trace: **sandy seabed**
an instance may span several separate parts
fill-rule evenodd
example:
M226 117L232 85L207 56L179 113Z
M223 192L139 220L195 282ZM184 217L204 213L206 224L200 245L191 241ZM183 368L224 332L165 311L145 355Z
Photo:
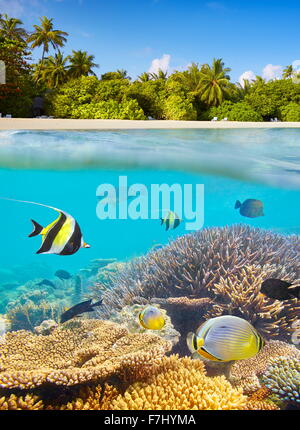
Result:
M34 119L0 118L0 130L110 130L133 129L213 129L258 128L300 128L300 122L255 122L211 121L179 121L157 120L138 121L132 120L96 120L64 119Z

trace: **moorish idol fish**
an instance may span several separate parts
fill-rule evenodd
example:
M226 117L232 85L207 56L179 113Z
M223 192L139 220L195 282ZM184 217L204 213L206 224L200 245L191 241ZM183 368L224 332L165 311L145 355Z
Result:
M261 293L272 299L280 300L281 301L296 298L300 299L300 282L295 282L294 284L289 282L274 278L270 278L262 282L261 289Z
M170 229L176 229L180 224L182 220L181 220L175 212L169 211L165 217L163 218L161 218L161 225L165 224L166 226L166 231Z
M261 350L264 345L264 340L252 325L247 321L237 316L226 315L209 319L201 325L195 333L189 333L187 337L187 344L189 349L192 353L194 358L200 358L204 360L219 362L234 361L249 358L254 356Z
M60 322L63 323L83 313L89 312L93 312L95 310L94 307L99 306L102 304L102 299L92 305L92 299L89 299L89 300L79 303L67 310L61 315Z
M35 202L4 198L0 199L32 204L49 208L54 210L59 213L59 217L46 227L43 227L35 221L31 220L34 227L32 233L30 233L28 237L33 237L38 235L42 235L42 245L36 253L39 254L46 254L69 255L75 254L80 248L90 248L90 245L84 242L80 228L76 220L69 214L61 210L51 206Z
M253 218L264 216L264 211L263 202L259 200L253 199L248 199L241 203L238 199L235 204L235 209L239 209L241 215L246 217Z

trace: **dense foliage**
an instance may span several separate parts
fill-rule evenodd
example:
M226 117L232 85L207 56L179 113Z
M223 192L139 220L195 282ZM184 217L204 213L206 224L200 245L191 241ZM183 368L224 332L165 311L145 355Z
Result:
M145 119L149 118L175 120L211 120L216 117L220 120L225 119L233 121L267 121L276 117L283 121L300 121L300 78L290 65L283 70L282 78L267 82L259 76L252 82L247 81L235 84L230 81L230 68L226 67L222 59L214 59L211 65L192 63L185 71L175 71L170 75L164 70L159 70L155 73L143 72L133 82L124 69L104 73L98 78L95 73L95 68L99 67L94 61L95 57L84 50L73 50L71 55L65 57L61 50L67 41L68 33L55 28L53 20L46 17L40 18L40 25L34 25L34 32L29 32L24 28L21 20L0 15L0 60L5 61L7 72L7 85L0 85L0 112L22 117L31 116L33 98L40 93L45 97L47 114L62 118ZM42 58L35 64L30 63L31 49L42 48ZM50 50L55 51L50 56Z
M32 99L36 94L37 90L35 87L31 73L31 68L29 64L29 52L25 43L19 40L5 38L0 36L0 59L5 62L6 76L6 84L0 85L0 112L3 114L11 114L16 117L26 117L30 115L31 109Z

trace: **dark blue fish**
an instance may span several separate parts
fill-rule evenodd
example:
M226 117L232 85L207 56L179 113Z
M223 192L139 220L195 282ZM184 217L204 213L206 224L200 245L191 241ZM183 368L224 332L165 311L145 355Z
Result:
M71 278L73 276L70 273L64 270L59 270L55 272L55 276L62 280L62 279L67 280Z
M268 297L274 299L282 301L291 299L296 298L300 299L300 287L299 282L297 285L289 282L273 278L263 281L261 288L261 292Z
M95 310L94 307L99 306L102 304L102 299L92 305L92 299L88 300L80 303L72 307L64 312L61 316L60 322L63 323L83 313L89 312L93 312Z
M43 286L44 285L52 287L54 289L56 289L56 287L54 283L48 280L45 279L43 280L36 285L41 286Z
M237 200L235 205L235 209L240 209L240 213L241 215L246 217L253 218L257 217L264 216L264 210L263 203L259 200L251 199L247 199L242 203L238 200Z

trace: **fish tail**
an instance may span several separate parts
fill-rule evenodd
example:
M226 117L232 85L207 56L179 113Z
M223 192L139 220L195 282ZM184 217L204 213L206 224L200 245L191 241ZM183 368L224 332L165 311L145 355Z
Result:
M233 208L237 209L241 207L241 203L238 199L235 204L235 207Z
M29 237L33 237L38 235L42 232L43 228L42 226L35 221L33 220L31 220L31 221L33 225L33 231L27 236Z
M291 285L288 289L291 294L295 297L299 299L300 299L300 286L298 283L294 285Z

